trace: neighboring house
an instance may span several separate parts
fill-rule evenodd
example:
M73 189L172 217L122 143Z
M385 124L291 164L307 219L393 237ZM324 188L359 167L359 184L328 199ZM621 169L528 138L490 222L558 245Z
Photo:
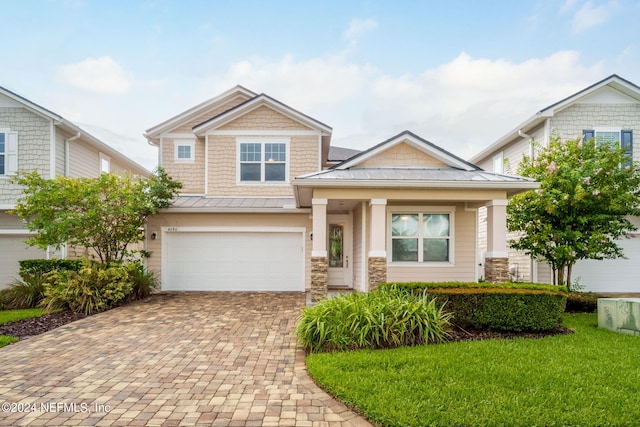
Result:
M640 87L616 75L612 75L589 87L539 111L523 123L469 160L490 172L511 174L515 172L524 155L533 156L536 149L544 149L553 135L564 141L581 137L620 142L634 160L640 160L640 150L633 142L634 135L640 135ZM640 240L637 233L633 233L626 238L619 241L628 259L604 260L587 260L578 262L574 268L572 275L586 290L608 292L640 292ZM548 264L534 262L522 253L510 250L510 271L512 278L517 280L550 283L552 278ZM481 230L480 245L481 251L486 249L484 223L484 213L481 209L479 226ZM629 218L635 225L640 226L640 217Z
M60 116L0 86L0 289L13 280L18 271L18 260L28 259L66 256L66 254L27 246L24 242L30 235L24 224L17 216L8 214L7 211L13 208L22 191L19 186L10 182L12 177L20 170L27 171L37 170L43 176L53 178L57 175L73 177L96 177L102 172L117 172L126 171L145 176L149 174L147 170L87 133L74 124Z
M183 192L171 207L148 220L147 235L148 267L160 275L163 290L284 291L310 291L313 300L324 298L328 288L370 290L383 281L442 280L476 281L481 274L492 280L506 280L506 198L539 185L523 178L488 173L407 130L363 152L330 146L332 128L264 94L258 94L238 86L146 131L148 141L159 148L159 163L172 176L183 183ZM478 272L477 243L477 208L487 206L489 228L486 272Z

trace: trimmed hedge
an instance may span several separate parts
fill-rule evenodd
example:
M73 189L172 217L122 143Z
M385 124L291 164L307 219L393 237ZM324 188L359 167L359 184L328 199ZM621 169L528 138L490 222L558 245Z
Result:
M485 329L514 332L551 330L561 325L567 299L566 292L558 291L558 287L549 285L510 283L500 284L452 282L446 283L401 283L385 284L380 286L398 286L412 293L425 293L436 298L439 303L445 304L445 310L453 314L452 323L462 328Z
M599 295L595 293L589 292L570 292L567 297L566 312L577 313L592 313L596 312L597 308L597 302Z
M68 270L78 272L80 269L83 261L79 259L29 259L19 261L20 268L19 273L21 277L33 275L41 275L46 274L52 271L63 271Z

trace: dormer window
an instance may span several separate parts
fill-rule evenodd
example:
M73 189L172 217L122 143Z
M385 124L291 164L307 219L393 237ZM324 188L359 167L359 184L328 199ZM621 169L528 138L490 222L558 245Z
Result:
M288 140L273 140L238 140L239 178L239 182L246 183L250 182L265 183L278 183L287 181L288 171Z

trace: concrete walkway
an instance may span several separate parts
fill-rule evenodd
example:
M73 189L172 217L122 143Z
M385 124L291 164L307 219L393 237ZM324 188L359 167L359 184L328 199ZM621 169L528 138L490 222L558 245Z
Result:
M81 425L106 426L368 426L371 425L318 388L307 375L304 363L304 353L296 347L293 331L297 317L306 302L303 294L288 293L170 293L154 296L149 300L86 318L49 332L0 349L0 425L65 426Z

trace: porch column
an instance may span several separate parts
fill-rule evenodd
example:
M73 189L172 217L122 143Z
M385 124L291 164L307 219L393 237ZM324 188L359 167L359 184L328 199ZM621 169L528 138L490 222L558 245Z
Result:
M313 229L312 233L311 276L311 298L312 302L316 302L326 298L328 285L328 266L327 243L327 199L320 199L314 198L312 201L312 225Z
M485 257L485 279L489 282L507 282L509 278L508 270L509 262L507 244L507 229L506 220L507 216L506 212L507 200L493 200L485 204L487 208L487 251Z
M368 255L368 284L369 290L375 290L379 284L387 281L387 263L386 240L386 209L387 199L370 199L371 215L370 230L370 245Z

